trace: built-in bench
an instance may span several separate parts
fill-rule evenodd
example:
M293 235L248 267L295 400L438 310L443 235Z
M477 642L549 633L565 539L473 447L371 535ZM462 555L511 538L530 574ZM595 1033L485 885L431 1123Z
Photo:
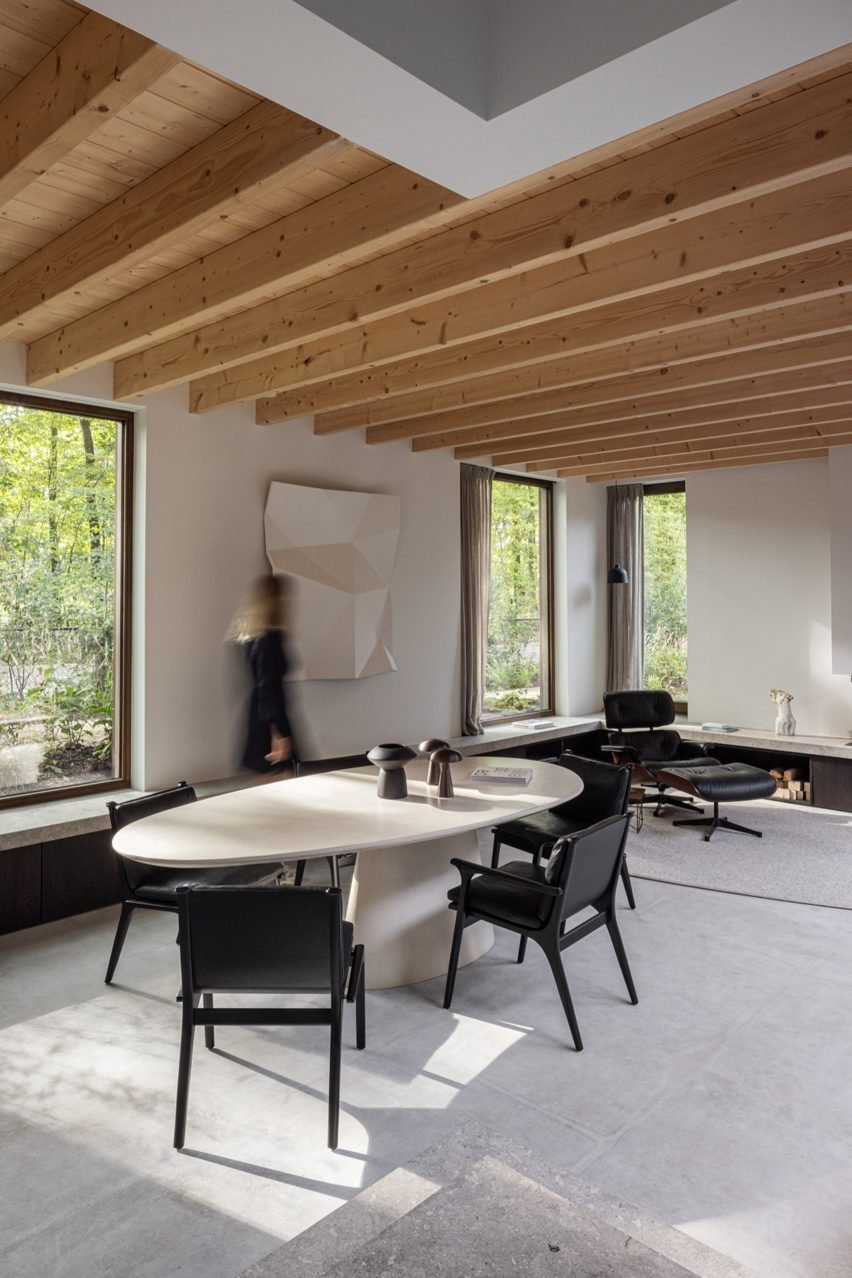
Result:
M13 931L105 906L121 899L106 805L108 797L120 801L141 792L127 789L0 810L0 933ZM767 770L781 762L803 769L810 783L812 805L852 813L852 747L845 739L808 736L778 737L768 730L743 729L734 734L703 732L698 725L676 725L682 737L711 746L713 755L723 762L747 762ZM481 735L453 738L450 744L464 755L490 754L533 758L557 757L565 749L598 760L607 737L601 716L552 717L548 728L525 728L521 722L489 724ZM196 786L201 797L245 785L241 777Z

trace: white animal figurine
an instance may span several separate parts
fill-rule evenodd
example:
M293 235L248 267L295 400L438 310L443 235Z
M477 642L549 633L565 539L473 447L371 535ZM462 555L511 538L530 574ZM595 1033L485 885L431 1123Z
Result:
M775 723L775 735L794 736L796 729L796 721L792 714L790 703L793 699L793 695L783 690L777 689L770 689L770 700L776 704L778 711Z

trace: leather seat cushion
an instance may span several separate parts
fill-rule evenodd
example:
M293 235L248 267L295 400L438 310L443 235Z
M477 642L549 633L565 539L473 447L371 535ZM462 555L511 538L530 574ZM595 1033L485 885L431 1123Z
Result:
M174 869L153 870L135 890L133 894L140 898L160 902L169 901L182 887L211 886L246 886L259 884L276 872L276 863L227 866L212 868Z
M581 818L571 818L567 816L560 816L558 810L548 810L523 819L507 822L496 828L495 833L499 832L501 841L505 844L534 852L543 847L549 856L549 847L559 838L573 834L588 826L589 822Z
M549 916L554 898L539 896L525 890L523 885L484 874L471 879L467 897L467 913L473 913L498 922L505 921L525 928L540 929ZM544 868L525 862L508 862L500 868L534 882L546 883ZM461 888L457 886L448 891L448 899L453 904L457 904Z
M671 771L679 769L689 769L705 767L709 764L711 765L720 766L717 761L706 755L697 755L693 757L677 758L673 760L659 761L642 759L641 766L654 776L658 776L662 770Z
M671 767L658 774L658 779L695 795L708 802L727 802L758 799L768 797L776 791L776 781L768 772L744 763L734 762L725 764L717 763L685 769Z

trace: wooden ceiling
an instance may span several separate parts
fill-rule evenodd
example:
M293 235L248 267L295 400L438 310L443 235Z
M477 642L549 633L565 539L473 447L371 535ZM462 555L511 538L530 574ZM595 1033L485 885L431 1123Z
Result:
M115 397L123 400L186 382L193 413L255 400L257 422L270 426L313 413L319 436L365 427L369 445L408 439L414 452L451 447L459 458L492 458L492 464L600 481L824 455L828 447L852 442L852 45L473 201L464 199L194 65L69 0L0 0L0 92L3 96L0 175L0 336L28 344L28 382L43 388L78 370L114 360Z

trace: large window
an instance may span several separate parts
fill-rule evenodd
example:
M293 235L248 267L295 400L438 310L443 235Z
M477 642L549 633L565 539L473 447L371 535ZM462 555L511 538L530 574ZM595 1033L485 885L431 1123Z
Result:
M484 713L488 718L552 710L552 685L550 664L551 570L551 484L495 475L492 492L490 599Z
M132 417L30 397L1 396L0 401L0 804L109 787L126 780L128 735L126 683L129 670L128 621L129 493Z
M685 709L688 693L686 492L684 483L645 486L644 493L644 687L668 690L681 708Z

